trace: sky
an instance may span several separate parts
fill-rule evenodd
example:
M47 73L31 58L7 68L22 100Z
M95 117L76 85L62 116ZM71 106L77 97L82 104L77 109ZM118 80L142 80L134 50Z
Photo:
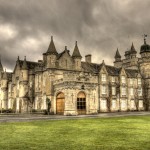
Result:
M37 61L42 59L42 54L47 51L51 37L53 36L55 45L58 52L62 52L66 45L69 50L71 55L76 41L78 41L78 45L80 52L83 57L82 59L84 62L85 54L92 54L92 62L100 64L104 59L106 64L113 65L114 57L117 47L122 55L122 59L124 59L124 52L131 47L132 41L139 54L140 47L143 43L143 34L148 34L147 43L150 43L150 8L150 0L10 0L0 0L0 53L3 66L8 71L13 71L18 56L23 60L25 55L28 61Z

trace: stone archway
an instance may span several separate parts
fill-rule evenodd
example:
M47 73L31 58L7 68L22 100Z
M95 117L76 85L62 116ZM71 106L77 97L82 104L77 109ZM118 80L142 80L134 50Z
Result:
M86 114L86 96L84 92L79 92L77 96L77 109L78 115Z
M64 100L65 100L64 92L63 94L62 92L58 94L56 98L56 114L63 115L64 115L64 110L65 104Z

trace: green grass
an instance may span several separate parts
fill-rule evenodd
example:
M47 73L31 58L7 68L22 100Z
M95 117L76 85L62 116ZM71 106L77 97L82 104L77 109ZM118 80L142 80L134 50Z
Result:
M13 123L0 123L0 150L150 150L150 116L136 116L134 117L129 117L107 118L86 119L66 120L40 121L29 122Z

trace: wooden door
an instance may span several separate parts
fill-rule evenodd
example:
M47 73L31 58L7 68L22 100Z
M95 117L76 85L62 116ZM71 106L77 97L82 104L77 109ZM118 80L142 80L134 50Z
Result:
M62 93L58 94L56 101L56 114L63 115L64 113L64 95L65 94Z

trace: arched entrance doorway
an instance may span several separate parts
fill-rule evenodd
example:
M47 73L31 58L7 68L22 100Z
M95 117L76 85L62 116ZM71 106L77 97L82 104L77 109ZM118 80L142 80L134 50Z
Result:
M64 113L64 101L65 97L63 93L62 92L58 94L56 98L56 114L63 115Z
M77 111L79 115L84 114L86 114L86 97L84 92L79 92L77 98Z

